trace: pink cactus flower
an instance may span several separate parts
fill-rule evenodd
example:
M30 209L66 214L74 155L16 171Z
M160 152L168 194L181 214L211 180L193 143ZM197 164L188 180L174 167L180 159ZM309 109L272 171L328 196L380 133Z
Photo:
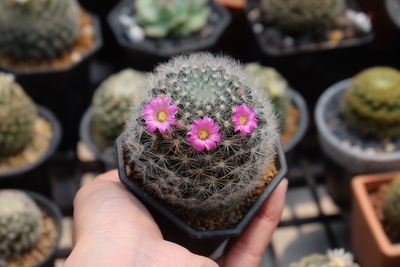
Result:
M201 120L194 120L193 122L192 129L187 134L191 136L187 139L198 151L202 151L205 149L210 150L217 147L216 142L221 142L221 135L219 132L219 124L215 122L209 117L205 117Z
M159 130L161 134L165 133L167 131L171 131L171 125L176 125L176 119L174 115L178 110L178 107L175 105L171 105L172 98L168 96L166 97L158 96L149 102L151 103L144 106L144 114L142 117L146 122L148 129L152 132Z
M235 132L240 131L242 135L246 136L244 135L250 134L254 132L254 129L258 127L258 120L257 120L255 111L253 107L247 107L246 103L235 107L235 114L231 117L234 123L234 130Z

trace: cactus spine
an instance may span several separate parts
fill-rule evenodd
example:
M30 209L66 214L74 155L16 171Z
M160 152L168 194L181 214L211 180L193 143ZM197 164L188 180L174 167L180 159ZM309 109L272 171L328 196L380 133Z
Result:
M77 37L80 21L80 9L76 0L2 0L0 3L0 53L18 60L45 60L55 58L59 56L74 43Z

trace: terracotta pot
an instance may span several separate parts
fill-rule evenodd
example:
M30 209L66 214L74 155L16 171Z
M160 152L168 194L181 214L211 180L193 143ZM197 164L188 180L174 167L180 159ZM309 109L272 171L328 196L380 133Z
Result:
M353 251L361 266L366 267L391 267L400 266L400 243L394 244L390 241L370 202L369 193L383 184L388 183L396 176L400 175L400 172L394 172L392 173L387 173L371 175L359 176L355 177L352 182L353 204L351 223L352 232L351 234Z
M233 9L244 9L244 8L246 5L247 1L245 0L218 0L219 3L226 6L227 7Z

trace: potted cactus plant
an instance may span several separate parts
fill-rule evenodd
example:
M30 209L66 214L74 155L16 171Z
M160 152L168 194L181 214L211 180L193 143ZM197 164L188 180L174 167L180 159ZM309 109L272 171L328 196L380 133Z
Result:
M315 254L304 257L297 262L291 263L288 267L314 267L312 266L319 267L360 267L358 264L354 263L354 258L352 254L346 251L342 248L343 249L331 249L326 252L326 254Z
M249 74L253 76L258 85L267 92L275 108L276 114L278 118L284 150L287 152L291 151L301 140L304 136L308 127L308 121L309 123L307 107L305 100L298 92L293 89L290 89L288 83L281 74L272 68L262 66L256 63L250 63L245 65L245 69Z
M29 96L27 96L22 87L13 80L13 75L0 73L0 180L0 187L11 186L25 186L34 185L34 189L43 185L40 182L43 178L42 168L38 168L45 163L55 151L61 138L61 132L59 124L57 120L50 111L42 107L37 107ZM38 180L33 181L36 176ZM21 179L25 180L22 184ZM30 177L31 179L24 179Z
M73 143L72 137L76 135L78 122L90 99L90 92L88 88L89 67L88 62L91 57L100 47L102 42L101 38L100 25L96 16L87 13L81 8L76 0L44 0L40 1L32 0L21 1L15 0L5 0L0 2L0 69L14 74L17 80L37 103L44 105L54 112L60 119L67 133L63 143L68 141Z
M235 62L229 58L215 57L210 54L194 54L173 59L168 63L159 66L142 87L144 93L138 101L133 102L125 130L117 140L116 147L120 177L122 181L151 211L163 232L165 238L185 246L194 253L209 255L226 239L240 234L282 178L286 170L285 158L280 144L277 122L273 111L273 107L264 91L253 85L252 78Z
M338 47L348 47L363 44L372 41L374 36L372 32L372 25L368 16L359 10L353 1L349 2L345 0L329 0L325 1L313 0L291 0L287 1L277 0L249 0L246 10L247 16L260 47L266 55L279 56L311 51L331 49Z
M354 178L352 182L353 203L351 220L352 240L353 250L359 261L363 267L373 267L377 266L388 267L393 267L398 266L400 259L400 180L400 172L386 173L359 176Z
M328 190L336 201L346 207L350 201L350 179L356 174L395 170L400 166L400 110L396 107L400 107L400 71L389 67L374 67L363 71L351 79L337 83L325 91L318 101L315 111L315 118L318 130L320 142L325 153L334 164L334 170L339 173L335 175L328 175Z
M218 40L230 22L230 14L226 9L212 0L175 0L171 1L163 0L122 0L111 12L109 16L109 23L119 43L128 53L136 57L141 55L157 62L158 61L179 53L206 49L212 47Z
M61 222L62 216L58 208L49 200L42 196L35 193L27 193L16 190L0 190L0 265L6 267L10 266L27 267L42 267L49 266L54 263L54 258L61 236L62 229Z
M142 93L142 89L140 86L145 80L145 74L131 69L126 69L107 78L99 87L94 94L91 107L86 112L81 122L80 131L81 138L87 146L104 164L106 169L117 168L113 147L114 143L117 138L123 131L126 117L129 112L130 105L132 101L136 101Z

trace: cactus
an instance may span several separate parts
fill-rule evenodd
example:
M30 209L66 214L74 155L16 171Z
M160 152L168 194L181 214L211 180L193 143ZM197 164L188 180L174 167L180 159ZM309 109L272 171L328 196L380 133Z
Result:
M393 181L390 186L389 190L386 195L385 197L383 206L384 208L385 219L390 229L394 229L393 234L398 235L393 237L399 240L400 236L399 228L400 224L400 175L393 180Z
M255 63L251 63L245 65L245 70L254 77L255 80L262 89L266 90L269 95L273 105L274 105L276 112L278 118L281 126L285 125L287 115L292 99L292 95L289 90L288 84L281 74L274 69L273 68L265 67Z
M123 131L127 114L129 111L130 103L139 99L139 97L142 93L142 89L140 86L145 80L145 74L129 69L127 69L109 77L96 91L93 98L94 115L93 117L96 128L98 132L100 143L106 148L112 146L115 140Z
M190 214L228 210L247 197L263 180L263 176L269 172L268 167L274 160L278 138L277 124L272 105L264 91L254 86L251 78L240 65L228 58L218 57L203 53L175 58L170 62L158 67L143 88L145 95L141 101L133 103L126 128L123 134L123 145L126 156L126 160L134 174L140 179L144 189L171 205L190 210Z
M0 73L0 158L3 158L15 155L22 151L26 145L30 142L33 135L33 126L37 116L37 108L30 98L17 83L13 82L13 76Z
M337 24L338 18L345 14L346 0L266 0L262 0L261 3L262 9L265 11L267 20L276 25L284 31L294 34L320 34L332 28Z
M395 137L400 135L400 71L389 67L374 67L363 71L354 77L345 95L343 109L344 116L348 125L363 134L379 138L386 138Z
M56 58L69 48L75 41L77 37L80 23L80 9L76 0L2 0L0 3L0 53L17 60L38 60L38 61Z
M41 211L35 202L27 195L23 192L15 190L0 190L0 260L15 257L29 250L38 242L39 236L42 230L43 221Z
M359 264L354 263L353 256L349 253L342 249L335 249L333 250L328 250L326 255L318 254L314 254L303 258L298 262L290 264L289 267L359 267Z
M208 5L209 0L135 0L136 16L136 21L143 27L145 32L148 37L157 38L162 38L168 35L185 36L189 35L201 29L208 21L210 11Z

